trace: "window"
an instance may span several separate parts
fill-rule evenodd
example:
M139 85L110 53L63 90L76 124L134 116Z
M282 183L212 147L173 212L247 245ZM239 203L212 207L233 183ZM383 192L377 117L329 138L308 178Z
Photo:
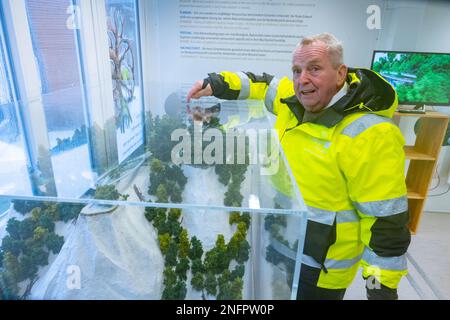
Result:
M0 195L21 194L19 195L30 194L31 190L31 186L28 174L28 165L27 154L24 147L23 135L20 128L17 111L17 102L14 97L12 76L7 53L6 43L1 23L0 24L0 156ZM0 214L4 212L9 205L9 201L0 200Z
M91 185L91 167L88 148L87 126L83 96L83 89L80 71L80 61L77 49L76 35L73 29L67 28L68 10L72 3L70 0L26 0L26 7L34 54L38 66L41 83L41 93L48 133L54 177L58 196L78 196L85 192Z

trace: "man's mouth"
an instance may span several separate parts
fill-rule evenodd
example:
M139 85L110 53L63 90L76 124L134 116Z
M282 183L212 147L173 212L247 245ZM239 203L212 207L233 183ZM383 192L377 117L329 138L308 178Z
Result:
M314 93L316 91L313 89L309 90L302 90L300 91L302 95L306 95Z

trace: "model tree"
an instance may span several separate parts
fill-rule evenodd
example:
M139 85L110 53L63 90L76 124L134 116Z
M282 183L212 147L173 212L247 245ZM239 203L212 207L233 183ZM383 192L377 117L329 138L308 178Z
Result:
M240 264L235 267L235 269L231 272L230 277L230 279L233 280L237 278L243 278L245 273L245 268L243 264Z
M245 236L239 231L238 231L233 234L227 247L228 252L228 256L233 259L237 259L239 255L241 244L245 239Z
M185 129L186 127L180 116L173 116L165 115L162 117L156 116L150 123L148 133L149 149L152 153L153 156L165 163L171 163L171 152L178 142L171 140L171 134L174 130L179 129Z
M243 213L242 215L238 212L234 211L230 213L229 218L229 223L230 225L234 224L238 224L241 222L245 223L247 229L250 225L250 220L251 218L249 213Z
M170 165L167 171L168 179L169 179L176 182L182 190L185 186L187 182L187 178L186 177L183 173L182 169L178 166L174 165L171 166Z
M58 207L59 215L60 219L64 222L68 222L68 221L78 217L78 216L82 209L85 205L84 204L64 203L58 203Z
M174 203L181 203L182 199L181 193L181 189L176 185L173 185L173 188L171 190L171 201Z
M227 250L227 247L225 243L223 235L219 234L216 241L216 246L211 250L206 253L205 260L204 264L207 272L211 272L215 274L219 274L223 272L223 271L227 269L230 261Z
M188 271L190 266L189 263L189 259L185 257L184 258L180 258L179 262L176 266L176 272L179 279L186 281L187 279L187 271Z
M186 294L186 287L184 281L177 281L177 274L172 267L166 266L164 273L164 283L163 281L165 287L162 294L162 299L169 300L177 300L184 299Z
M49 250L55 254L59 253L64 243L64 237L58 235L53 233L51 233L47 236L45 244Z
M227 186L231 178L231 172L228 170L227 165L223 164L222 165L218 164L216 164L215 169L216 174L219 176L219 183L220 181L223 185Z
M11 238L15 240L20 240L23 238L21 237L22 231L22 226L20 220L19 222L16 218L12 218L8 220L6 230Z
M4 252L2 263L4 271L1 272L1 277L5 284L5 290L10 297L14 297L18 295L18 283L21 281L20 276L21 272L19 262L16 256L10 252Z
M157 228L158 232L159 235L169 233L170 235L170 230L169 225L167 222L167 215L164 208L164 210L159 211L153 223L156 228Z
M21 239L25 240L33 237L35 226L36 228L36 224L33 222L32 218L26 218L20 222L20 235Z
M19 256L22 251L24 247L24 241L15 239L10 235L6 235L3 239L1 247L4 253L8 252L12 254L17 257L18 256Z
M205 289L208 294L212 295L216 295L217 293L217 282L215 274L211 272L209 272L206 274L205 285Z
M145 210L145 214L144 214L146 219L151 223L156 217L158 213L158 209L160 209L161 208L150 207L146 207Z
M179 281L173 286L168 286L166 285L162 295L162 299L169 300L180 300L185 299L186 294L187 290L186 287L186 283L183 281Z
M150 175L150 185L148 191L149 195L156 194L157 189L160 185L164 183L165 179L164 167L161 161L157 159L153 159L151 162L150 169L151 170Z
M192 262L191 270L193 274L198 273L202 273L202 275L205 271L205 268L202 262L201 258L195 258L197 259L193 259Z
M242 202L243 198L242 194L240 192L240 186L241 182L238 181L240 180L234 180L234 177L228 187L228 191L225 194L225 198L224 203L226 206L239 207Z
M186 296L187 290L185 281L178 281L175 287L175 299L178 300L184 300Z
M54 233L55 227L55 222L60 221L62 217L67 218L68 215L76 217L79 213L75 209L82 210L80 205L65 204L64 206L51 203L34 202L35 207L31 207L29 202L25 204L18 202L19 209L30 211L30 216L21 221L14 218L9 220L6 227L7 235L3 238L1 249L2 260L0 270L0 280L5 282L6 290L8 293L8 297L17 298L26 298L37 278L37 273L40 267L47 265L50 251L56 254L61 250L64 242L64 238ZM22 296L18 296L18 283L28 280L27 282L21 285ZM64 211L67 208L71 210L67 216Z
M53 232L55 228L55 224L53 219L51 217L47 212L44 212L39 218L39 220L35 222L41 227L44 228L50 232Z
M167 250L167 252L165 256L165 260L168 266L176 266L177 262L178 248L176 243L172 240L171 241Z
M29 212L34 208L38 208L39 207L44 206L44 203L40 201L26 200L14 200L13 202L13 206L14 210L20 213L25 214Z
M167 286L174 286L176 283L177 277L173 267L169 266L166 266L163 273L164 275L164 284Z
M231 225L240 222L240 213L235 211L234 211L229 214L229 224Z
M157 201L162 202L169 202L169 198L172 203L180 203L182 199L182 191L186 183L186 178L179 167L174 165L170 165L161 161L157 159L153 159L151 163L150 184L148 191L149 195L156 195L158 199L158 188L164 187L167 195L162 199L167 201Z
M205 282L203 273L199 272L195 272L197 273L194 273L192 278L191 280L191 284L194 289L198 291L203 291L205 287Z
M167 226L170 234L177 242L180 242L180 236L183 230L180 223L179 218L181 214L181 209L171 208L169 211L167 222Z
M244 239L241 243L239 249L238 255L236 259L237 262L239 263L243 263L249 259L250 246L247 240Z
M120 194L117 190L114 185L104 185L102 186L97 186L95 193L95 199L108 200L115 200L119 199L120 195Z
M242 292L243 288L243 280L239 277L232 280L229 291L229 297L227 297L227 299L236 300L242 300L243 298Z
M179 255L181 258L185 258L188 257L189 253L190 246L190 242L188 238L188 234L186 229L183 229L180 235L179 240Z
M191 248L189 254L190 259L193 260L201 259L201 258L203 254L203 248L201 243L194 235L191 240Z
M222 283L219 286L219 293L217 297L220 300L242 300L242 297L243 281L241 278L237 278L231 281L230 280L228 276L225 280L220 280L218 281Z
M166 254L168 250L171 238L171 237L169 233L165 233L158 236L158 237L160 249L163 254Z
M157 189L156 196L157 197L157 201L163 203L167 203L168 201L168 197L166 189L164 185L162 184L160 184Z

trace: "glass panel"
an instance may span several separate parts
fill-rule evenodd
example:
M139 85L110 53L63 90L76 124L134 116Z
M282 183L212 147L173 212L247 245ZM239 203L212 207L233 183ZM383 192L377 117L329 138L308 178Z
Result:
M149 112L145 115L148 127L146 148L106 172L95 180L95 174L88 166L82 167L83 160L87 155L86 145L70 148L76 139L72 138L68 146L69 150L51 157L64 156L65 167L60 168L68 177L64 186L68 190L69 196L59 193L58 198L77 200L81 196L85 199L95 198L125 204L129 203L132 195L139 195L135 200L167 206L171 204L190 205L205 208L215 207L233 210L255 211L269 209L276 213L285 213L273 200L277 193L285 195L292 200L281 208L285 209L302 210L304 206L297 188L292 185L293 178L271 125L262 101L222 101L215 99L205 99L173 113L154 116ZM0 183L0 193L6 196L38 196L40 193L22 190L19 180L15 183L13 188L6 189L3 179ZM55 181L36 180L36 190L44 190L45 186ZM98 191L99 186L113 185L117 190ZM51 167L55 172L56 161L52 161ZM92 182L93 187L85 182Z
M28 176L27 159L23 141L23 136L18 121L16 104L14 101L13 96L11 76L7 58L6 48L1 28L0 29L0 156L0 179L1 183L0 188L0 194L7 193L30 194L31 190L30 182ZM9 206L9 201L0 198L0 216Z
M3 46L3 38L1 34L1 28L0 31L0 85L0 104L2 105L7 103L11 101L12 100L11 95L9 82L9 78L7 72L6 62L4 49ZM4 115L0 114L0 121L4 120Z
M26 0L26 5L33 45L34 54L37 60L40 74L42 93L42 102L44 109L50 147L51 158L57 193L61 196L78 196L82 194L81 190L89 187L92 182L90 177L80 179L76 178L77 172L90 170L90 161L87 144L87 131L83 99L83 90L80 73L80 67L74 30L68 28L66 23L68 18L67 10L73 3L69 0Z
M300 235L301 215L250 214L243 212L229 213L213 209L196 212L187 209L132 206L101 206L93 203L89 204L14 200L14 205L2 219L3 223L0 227L0 298L5 299L206 299L291 299L295 266L299 259L296 248Z
M136 1L132 0L105 0L108 23L107 21L110 58L113 86L113 95L115 106L115 112L117 131L117 135L118 159L120 163L124 160L143 144L143 118L142 91L140 77L140 63L139 30L137 12Z
M87 189L81 198L34 197L31 193L4 193L0 198L12 200L15 204L1 219L2 290L5 298L52 299L241 299L288 299L295 296L300 267L298 252L302 252L306 211L299 194L292 186L291 174L272 131L261 101L224 101L210 99L189 106L173 115L152 116L148 112L149 132L147 150L130 158L97 179L95 189ZM195 143L203 140L205 145L196 147ZM226 146L234 138L234 147ZM78 171L78 178L86 173Z

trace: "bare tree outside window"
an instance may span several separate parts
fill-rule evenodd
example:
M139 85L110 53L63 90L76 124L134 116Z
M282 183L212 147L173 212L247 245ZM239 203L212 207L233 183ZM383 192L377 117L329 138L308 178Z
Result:
M134 100L135 80L134 74L135 70L135 62L133 48L133 40L125 34L126 23L126 19L121 10L114 7L110 9L110 14L108 20L109 54L112 72L113 90L113 95L115 106L116 124L120 129L122 133L131 125L132 121L129 108L129 103Z

